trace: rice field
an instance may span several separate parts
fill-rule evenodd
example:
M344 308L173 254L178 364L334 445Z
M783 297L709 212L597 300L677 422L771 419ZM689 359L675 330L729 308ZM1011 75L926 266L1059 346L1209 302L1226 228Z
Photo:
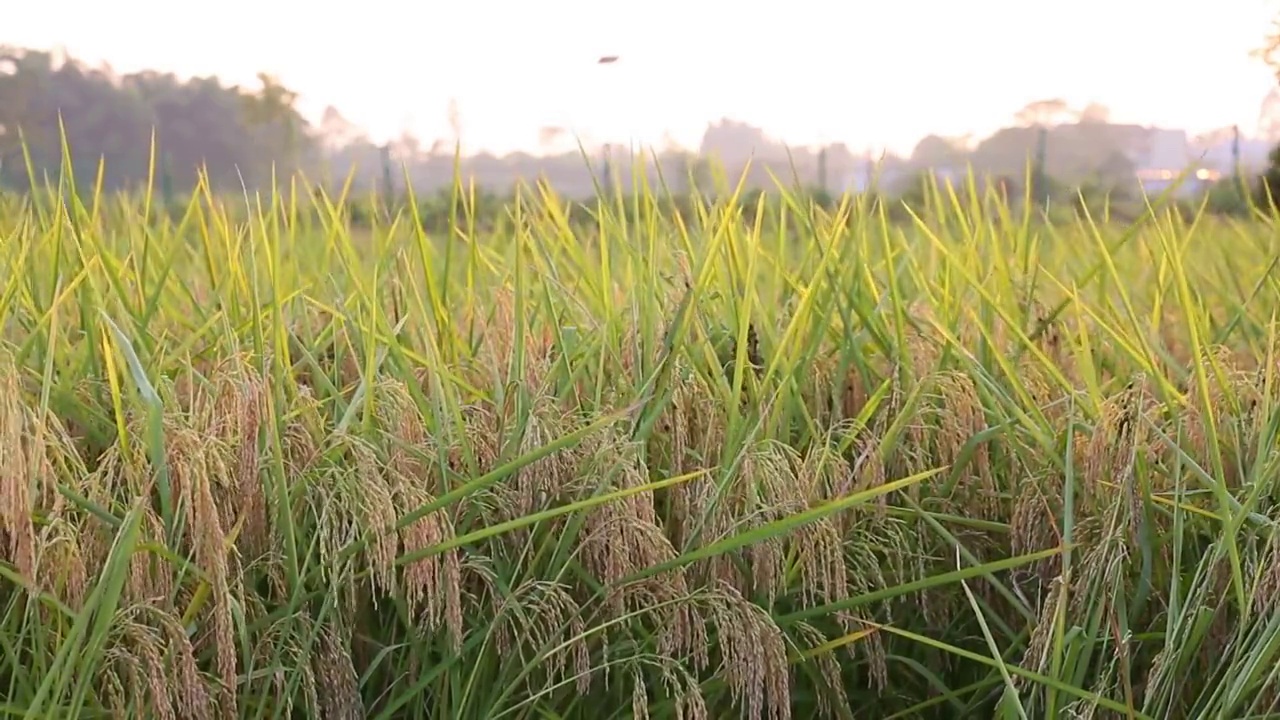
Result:
M863 196L824 210L781 187L750 206L733 190L679 214L663 187L575 206L544 187L527 187L498 215L477 218L473 188L456 186L444 232L423 229L410 206L357 228L343 202L295 179L268 196L197 194L171 212L151 195L105 196L61 183L42 195L0 198L0 701L5 716L36 718L511 718L1253 718L1280 717L1280 507L1280 360L1277 338L1279 233L1264 219L1236 223L1173 212L1156 199L1133 224L1080 214L1044 220L1015 202L938 187L905 223Z

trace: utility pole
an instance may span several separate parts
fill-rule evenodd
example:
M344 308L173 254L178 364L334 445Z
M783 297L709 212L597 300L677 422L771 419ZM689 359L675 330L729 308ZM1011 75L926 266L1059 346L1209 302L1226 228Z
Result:
M1232 177L1234 190L1237 194L1239 199L1243 200L1248 194L1241 167L1240 149L1241 135L1239 125L1235 123L1232 127Z
M828 150L826 145L822 145L819 151L817 160L818 164L817 173L818 171L818 182L820 190L824 194L828 192Z
M1240 145L1241 141L1241 135L1239 125L1237 124L1232 127L1233 134L1232 145L1232 173L1238 178L1241 173L1241 161L1240 157L1241 151Z
M613 178L612 157L611 159L612 149L611 144L606 137L602 148L603 180L603 188L606 195L612 195ZM597 65L608 65L615 64L620 58L616 55L607 55L600 57L597 61Z
M384 204L388 209L391 205L390 198L392 194L392 178L391 173L390 142L380 145L380 157L382 166L383 182Z
M611 159L612 151L611 143L605 142L602 148L602 165L603 173L602 182L604 191L606 195L612 195L612 183L613 171Z
M1048 129L1041 124L1038 128L1037 142L1032 179L1034 194L1037 201L1047 205L1048 184L1046 170L1047 141Z
M173 180L172 165L169 154L163 150L161 151L162 173L162 194L166 207L166 211L172 211L174 208L174 185Z

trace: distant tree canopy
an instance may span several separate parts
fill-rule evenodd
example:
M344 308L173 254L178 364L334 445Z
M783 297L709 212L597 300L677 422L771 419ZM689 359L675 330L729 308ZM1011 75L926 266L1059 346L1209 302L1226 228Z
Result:
M30 185L22 145L24 140L38 182L56 177L62 162L60 123L65 132L78 184L92 185L102 160L104 189L113 190L135 186L147 179L154 131L158 178L167 173L177 188L189 189L195 182L197 168L204 167L215 187L239 187L242 182L254 185L269 179L273 161L279 167L298 166L315 157L316 143L304 119L293 107L295 95L266 74L260 76L261 88L254 90L224 86L215 78L199 78L183 81L172 75L146 72L119 76L104 68L91 68L74 60L61 61L49 53L0 46L0 184L22 190Z
M416 196L448 194L456 173L492 194L507 195L516 183L543 180L564 197L592 198L603 170L599 147L580 153L579 139L566 127L546 126L535 133L543 154L513 153L499 157L482 151L455 158L455 147L465 148L462 109L452 100L447 108L448 137L419 139L407 132L389 142L375 141L330 106L312 126L296 109L297 93L269 75L261 73L253 87L226 86L216 78L181 79L171 74L148 71L122 75L49 53L0 46L0 187L24 191L30 186L24 140L37 184L57 178L63 162L60 121L69 144L76 182L84 189L96 183L101 162L105 191L139 188L149 180L153 132L156 152L155 184L184 195L194 186L199 168L204 168L215 191L237 193L243 185L257 189L295 169L334 192L350 177L355 195L377 187L379 196L402 194L411 183ZM742 177L746 188L771 188L779 181L832 193L857 187L889 195L915 192L917 175L935 168L953 174L968 167L984 177L1023 180L1031 160L1042 160L1045 176L1066 188L1089 187L1106 191L1135 190L1138 164L1154 162L1144 150L1162 130L1110 122L1108 108L1096 103L1077 109L1063 99L1033 101L1015 113L1011 124L984 138L927 136L908 158L888 155L878 160L837 143L818 148L790 147L756 127L727 117L708 124L697 147L683 148L670 137L656 156L645 152L636 160L619 150L610 164L624 191L642 174L629 163L643 161L649 187L667 187L675 194L727 192ZM1193 143L1197 152L1223 143L1220 137ZM1264 156L1246 145L1246 154ZM1271 103L1280 108L1280 91Z
M587 168L576 141L564 128L545 128L537 135L544 150L559 149L562 153L541 157L519 152L500 157L482 152L464 157L455 169L454 151L463 134L463 115L456 100L449 103L447 119L451 137L421 140L408 133L386 144L376 142L331 106L313 126L294 108L298 94L269 75L260 73L256 87L227 86L216 78L181 79L172 74L147 71L123 75L47 52L0 46L0 189L29 190L28 156L37 185L57 179L63 162L61 122L69 145L75 181L83 188L94 186L102 163L104 191L139 188L149 181L153 132L156 152L155 184L183 195L194 187L203 166L215 191L237 193L242 185L260 187L292 170L304 170L310 179L338 191L350 173L356 194L391 183L393 192L403 192L406 172L417 194L443 191L453 180L456 169L490 192L508 193L518 178L530 183L541 177L566 196L593 195L599 163ZM710 152L725 156L728 176L734 176L749 157L754 159L748 182L764 187L798 169L802 185L818 179L817 152L799 148L794 154L752 125L727 120L709 125L699 152L693 153L667 147L659 158L662 175L678 193L710 186L712 179L703 156ZM846 147L829 146L827 156L833 177L848 175L856 160ZM615 161L625 187L631 180L631 169ZM657 172L649 172L650 185L658 185Z
M1259 121L1260 128L1274 137L1280 124L1280 53L1280 14L1273 19L1272 25L1261 46L1255 50L1254 56L1259 59L1275 73L1278 87L1272 89L1263 105ZM1276 144L1268 157L1268 166L1264 173L1256 180L1254 188L1255 201L1263 208L1280 207L1280 144Z

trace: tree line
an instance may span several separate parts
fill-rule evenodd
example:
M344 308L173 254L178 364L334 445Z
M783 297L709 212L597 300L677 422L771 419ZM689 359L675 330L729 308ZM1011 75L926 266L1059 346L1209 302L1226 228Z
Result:
M0 46L0 185L22 190L57 175L63 161L62 140L69 146L72 169L79 184L96 184L100 167L105 191L134 188L153 176L190 188L198 168L206 168L211 184L228 188L268 181L272 166L299 166L315 155L315 143L306 130L307 122L293 107L296 95L266 74L259 75L260 88L228 87L215 78L180 79L170 73L146 72L119 75L104 67L96 68L46 52Z
M20 191L58 176L63 162L62 142L65 135L75 179L83 188L101 182L104 191L136 189L150 182L184 195L191 190L201 168L217 193L269 185L274 170L278 176L297 169L335 189L354 167L359 190L390 184L394 195L402 191L406 173L416 189L427 195L451 185L455 169L452 144L437 139L426 149L410 134L384 145L376 144L331 107L314 126L295 109L297 94L268 74L260 74L255 87L230 86L213 77L185 79L156 71L122 74L47 52L0 46L0 186ZM1016 193L1027 162L1038 145L1048 145L1041 158L1044 171L1072 194L1077 187L1116 192L1131 187L1135 167L1126 148L1142 141L1148 128L1110 124L1106 108L1095 104L1077 111L1056 100L1034 102L1015 114L1014 124L981 141L931 136L923 139L910 157L880 159L879 168L902 179L895 195L919 191L912 177L922 170L966 164L997 176ZM734 178L749 162L748 187L769 186L773 177L793 177L800 186L837 194L863 173L868 161L839 144L818 148L789 149L748 124L727 120L709 124L698 149L666 148L648 172L651 186L664 182L678 195L710 184L706 164L712 158L724 164L724 174ZM463 171L491 193L506 195L517 178L544 178L557 190L573 197L590 195L604 167L587 168L576 150L543 158L520 153L498 158L484 153L462 159ZM631 169L618 161L614 168L624 186L631 181ZM544 128L547 137L564 134L561 128ZM456 125L457 108L450 106L451 125Z

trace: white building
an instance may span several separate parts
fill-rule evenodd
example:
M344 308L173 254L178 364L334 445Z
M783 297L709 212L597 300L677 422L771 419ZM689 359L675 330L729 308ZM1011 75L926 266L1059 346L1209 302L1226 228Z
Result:
M1203 191L1208 185L1219 180L1224 174L1224 168L1217 167L1218 163L1205 161L1204 153L1195 152L1185 131L1150 128L1132 151L1131 158L1137 170L1139 184L1148 195L1158 195L1177 183L1176 196L1193 195Z

